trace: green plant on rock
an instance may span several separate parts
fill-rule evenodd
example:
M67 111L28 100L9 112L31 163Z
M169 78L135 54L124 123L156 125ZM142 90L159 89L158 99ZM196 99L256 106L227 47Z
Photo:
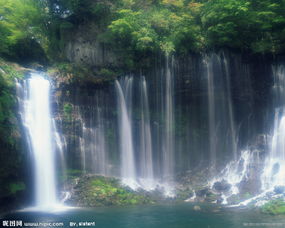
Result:
M10 183L9 186L9 190L10 194L16 194L17 192L24 191L26 189L26 185L22 182L16 182L14 183Z
M120 205L124 205L143 204L152 202L150 198L148 197L133 191L127 188L122 186L117 179L108 177L98 176L87 177L85 176L80 179L78 184L76 188L76 191L74 195L72 200L78 205L83 206L99 206Z
M285 214L285 203L284 199L278 198L280 199L273 200L268 202L264 205L262 206L261 210L262 212L267 214L276 215Z
M72 104L68 103L65 103L63 107L64 117L69 121L71 121L72 117L73 108Z

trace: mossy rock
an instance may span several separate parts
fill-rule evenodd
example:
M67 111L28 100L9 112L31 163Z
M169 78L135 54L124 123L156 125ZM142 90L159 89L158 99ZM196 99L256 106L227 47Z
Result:
M79 65L74 63L60 62L62 63L58 63L52 67L51 66L48 70L49 75L53 78L58 82L63 84L64 85L75 84L81 86L85 86L96 85L104 83L115 80L119 74L118 70L114 69L107 68L95 69L85 65Z
M122 186L118 180L114 178L99 176L84 176L80 178L80 179L74 190L70 203L78 206L91 207L101 206L124 205L129 205L144 204L153 203L150 197L138 192L133 191L126 187Z
M261 207L261 211L266 214L277 215L285 214L285 203L284 199L280 199L282 198L270 201Z

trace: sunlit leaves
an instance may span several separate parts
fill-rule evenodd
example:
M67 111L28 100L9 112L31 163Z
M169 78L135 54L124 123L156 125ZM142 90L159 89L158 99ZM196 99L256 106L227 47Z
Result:
M1 17L0 24L0 38L2 46L0 48L0 52L8 52L8 47L14 44L19 40L24 38L41 39L41 27L40 29L41 23L42 15L37 1L31 0L0 0L0 13Z

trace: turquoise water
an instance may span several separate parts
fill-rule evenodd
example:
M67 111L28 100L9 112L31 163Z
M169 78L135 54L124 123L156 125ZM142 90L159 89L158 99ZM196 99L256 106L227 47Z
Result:
M33 212L17 212L1 216L1 226L3 221L11 221L9 220L23 221L23 228L25 223L30 222L39 223L58 223L59 227L70 227L71 221L75 226L73 227L87 227L89 226L80 226L79 222L95 222L97 225L91 224L89 227L102 228L155 228L159 227L168 228L228 228L255 227L285 227L285 216L266 216L255 211L251 210L232 209L226 208L218 208L214 206L200 205L201 209L200 211L195 211L192 204L181 204L177 205L163 205L145 206L117 207L86 209L72 209L64 211L51 213Z

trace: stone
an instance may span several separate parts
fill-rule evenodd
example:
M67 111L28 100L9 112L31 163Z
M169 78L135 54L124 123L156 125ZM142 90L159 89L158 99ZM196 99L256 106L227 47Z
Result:
M230 190L231 186L230 184L223 180L224 181L216 182L214 183L213 188L215 190L219 192L225 192Z
M200 211L201 209L201 207L197 205L196 205L192 208L196 211Z

